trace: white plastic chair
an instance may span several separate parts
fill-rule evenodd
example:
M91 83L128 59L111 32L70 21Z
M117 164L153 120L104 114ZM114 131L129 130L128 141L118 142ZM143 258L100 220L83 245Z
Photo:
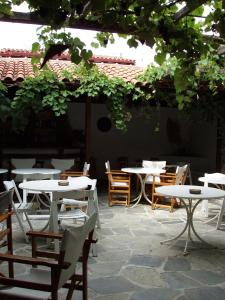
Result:
M162 169L166 167L166 161L153 161L143 160L142 163L142 167L151 168L153 168ZM152 184L153 180L153 176L152 175L148 175L145 181L145 184ZM155 177L155 181L156 183L160 182L160 174L157 174Z
M31 168L35 165L36 161L36 159L34 158L12 158L11 161L12 168L18 169L25 168ZM13 179L17 182L22 182L23 180L23 179L22 175L15 175L17 176Z
M68 170L71 169L71 168L74 164L74 159L64 159L52 158L51 161L51 165L52 163L53 167L62 171Z

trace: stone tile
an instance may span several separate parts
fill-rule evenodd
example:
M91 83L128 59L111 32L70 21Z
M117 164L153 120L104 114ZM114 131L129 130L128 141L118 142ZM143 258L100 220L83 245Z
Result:
M98 256L94 258L90 255L88 266L89 300L184 300L224 300L225 280L224 272L225 260L224 250L214 249L208 249L200 242L190 243L191 252L188 256L183 257L186 233L174 243L161 245L160 241L175 236L180 232L184 225L180 220L185 218L186 214L183 207L170 214L167 210L151 210L150 206L145 203L133 208L127 208L120 206L108 207L106 195L100 195L99 200L100 215L102 228L97 230L98 242L97 246ZM215 231L215 223L205 224L199 221L194 224L198 233L210 243L224 248L225 230ZM15 255L30 255L31 245L26 244L17 222L14 217L13 231ZM16 274L26 274L29 267L19 264L16 268ZM81 300L83 294L79 291L74 291L73 300ZM64 226L74 226L73 222L67 221ZM1 263L0 270L6 270L6 265ZM35 229L40 227L44 224L35 224ZM42 246L44 241L40 241Z
M124 278L120 276L114 276L112 277L103 277L89 281L89 288L94 290L96 293L101 294L108 294L121 293L133 291L142 289Z
M108 295L100 296L94 299L97 300L129 300L130 298L129 294L115 294L113 295Z
M127 266L129 267L124 268L121 273L124 277L125 278L138 285L144 287L165 287L167 286L166 282L161 279L160 274L156 269L149 268L143 267L131 266Z
M121 261L116 261L110 262L112 261L108 261L104 263L99 262L91 265L89 263L89 270L92 276L93 275L94 277L105 276L111 276L112 274L117 275L121 269L122 266Z
M142 291L135 292L131 297L130 300L172 300L176 298L174 297L180 293L181 292L166 288L155 288L153 289L149 289Z
M158 267L164 262L164 259L160 257L156 256L150 256L134 255L136 256L132 256L128 262L128 264L137 265L137 266Z
M167 271L186 271L191 270L191 265L189 261L187 259L179 257L168 257L168 259L164 267L164 270Z
M175 289L188 288L195 287L199 287L201 284L185 276L180 272L166 272L162 274L162 279L165 280L168 284L170 288Z
M225 282L225 275L220 273L216 273L211 271L205 270L195 270L187 272L186 271L185 275L188 276L193 279L205 284L210 285L217 284Z
M221 300L225 299L225 290L219 287L203 287L205 288L200 288L185 290L185 296L186 296L188 300Z

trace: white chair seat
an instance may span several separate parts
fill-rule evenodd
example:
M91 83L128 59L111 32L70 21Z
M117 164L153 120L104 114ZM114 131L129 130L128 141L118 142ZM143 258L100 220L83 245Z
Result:
M128 186L128 183L124 182L125 183L121 182L114 182L116 181L112 182L112 184L110 185L114 186L118 186L116 187L120 186L123 187L121 186L126 187Z
M88 201L85 201L73 199L62 198L64 199L61 201L62 204L67 205L76 205L80 207L86 206L88 205Z
M79 209L75 209L73 210L60 212L58 215L58 219L73 219L73 218L76 219L87 219L88 217L86 213Z
M147 178L145 182L147 184L152 184L153 182L153 177L154 176L150 175L148 176L147 177ZM155 176L155 181L156 183L160 183L160 176Z

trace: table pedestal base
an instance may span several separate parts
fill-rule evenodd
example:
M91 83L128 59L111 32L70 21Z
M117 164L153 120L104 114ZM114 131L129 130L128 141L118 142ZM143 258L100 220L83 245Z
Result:
M185 246L183 254L186 255L190 253L190 251L188 251L188 246L189 242L194 242L192 238L192 234L199 240L203 243L210 247L215 248L208 243L202 238L199 235L196 231L194 227L193 220L193 215L195 210L198 205L202 200L203 199L200 199L196 202L194 206L192 206L192 199L188 199L188 204L182 199L180 199L186 209L187 217L186 223L182 231L178 235L173 238L162 241L159 243L163 244L175 241L176 240L180 237L187 231L187 236L185 244Z
M146 201L150 204L152 204L151 200L148 197L146 193L145 188L146 180L148 176L148 174L145 176L144 181L141 175L139 174L135 174L138 176L140 183L140 185L141 189L139 194L136 198L132 200L132 202L136 201L134 205L130 207L132 208L136 207L140 202L142 197L143 196Z

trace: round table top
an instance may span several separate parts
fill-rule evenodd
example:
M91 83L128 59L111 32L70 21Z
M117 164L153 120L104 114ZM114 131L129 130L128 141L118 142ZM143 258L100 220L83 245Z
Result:
M0 168L0 174L7 173L8 171L9 170Z
M225 191L216 188L199 186L191 185L173 185L169 186L162 186L155 189L157 193L161 194L161 195L165 196L190 199L211 199L215 198L216 199L225 197ZM196 194L190 193L190 189L201 190L201 194Z
M39 174L52 175L61 173L61 170L57 169L45 168L20 168L12 170L12 173L18 175L24 175Z
M89 184L89 180L88 178L84 176L85 177L77 177L72 179L74 180L69 181L69 185L65 186L62 186L58 184L59 180L35 180L24 182L19 184L20 189L28 190L44 192L64 192L74 190L79 190L87 188L88 184Z
M198 180L205 183L210 183L214 184L225 185L225 174L219 173L210 173L212 174L208 174L203 177L199 177Z
M166 171L165 169L159 168L155 168L139 167L130 167L126 168L123 168L121 169L122 171L127 173L142 174L157 175L161 173L165 173Z

